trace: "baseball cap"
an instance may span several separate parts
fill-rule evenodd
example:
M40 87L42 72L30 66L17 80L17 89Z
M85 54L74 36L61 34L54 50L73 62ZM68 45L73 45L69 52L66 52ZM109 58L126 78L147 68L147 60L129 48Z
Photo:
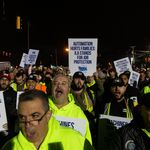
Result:
M74 79L75 78L79 78L83 80L87 79L86 78L83 72L79 71L78 71L74 73L73 78Z
M36 78L35 74L30 74L27 79L27 81L30 80L37 81Z
M123 86L124 84L123 80L120 78L116 78L111 81L111 86Z
M142 96L140 102L139 100L139 105L143 105L149 107L150 107L150 93L146 93L148 94L145 94Z
M10 75L5 73L4 73L0 75L0 79L3 78L7 78L10 82L11 78Z

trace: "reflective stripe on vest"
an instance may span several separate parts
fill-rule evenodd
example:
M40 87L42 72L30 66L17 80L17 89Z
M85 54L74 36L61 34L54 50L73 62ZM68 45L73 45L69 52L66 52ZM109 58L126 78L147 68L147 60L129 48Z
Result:
M86 109L90 112L92 112L93 108L93 104L92 101L89 96L88 96L86 92L84 92L85 102L85 103L87 107Z
M150 131L149 133L146 129L142 129L142 131L144 131L146 135L150 138Z

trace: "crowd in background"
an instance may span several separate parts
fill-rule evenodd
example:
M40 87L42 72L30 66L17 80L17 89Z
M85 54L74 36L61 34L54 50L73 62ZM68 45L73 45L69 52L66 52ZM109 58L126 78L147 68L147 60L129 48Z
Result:
M70 127L80 133L96 149L102 149L125 150L130 148L142 150L148 150L148 146L150 146L150 132L149 128L150 120L148 117L148 113L150 110L150 90L150 68L142 68L134 67L133 70L140 73L139 83L132 86L128 83L130 75L129 71L124 72L118 76L115 67L105 68L101 68L97 65L97 70L91 76L86 76L80 71L76 72L71 76L68 68L61 66L53 68L44 66L43 65L37 66L28 66L24 68L18 67L12 67L1 71L0 76L0 90L3 91L5 105L8 124L3 126L8 130L0 132L0 146L4 145L4 143L19 133L19 122L17 110L17 92L26 92L32 90L39 90L45 93L49 99L49 106L55 119L60 123L60 126ZM100 119L100 114L122 117L132 119L131 126L124 129L116 129L109 120ZM136 122L137 120L137 115L141 117L140 124ZM135 128L142 131L134 132L133 134L133 128ZM82 124L73 121L79 119ZM135 132L140 139L136 139ZM147 112L144 112L146 108ZM145 106L145 109L142 107Z

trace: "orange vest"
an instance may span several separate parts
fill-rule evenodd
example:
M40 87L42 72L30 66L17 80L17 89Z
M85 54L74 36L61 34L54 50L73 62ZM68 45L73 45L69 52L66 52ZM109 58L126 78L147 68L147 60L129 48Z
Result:
M39 84L41 83L37 84L35 89L40 90L46 93L47 93L46 89L47 87L43 84Z

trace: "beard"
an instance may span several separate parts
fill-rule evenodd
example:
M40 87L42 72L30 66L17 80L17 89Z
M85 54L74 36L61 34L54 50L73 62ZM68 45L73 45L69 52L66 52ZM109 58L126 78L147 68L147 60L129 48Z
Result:
M5 90L9 87L7 85L3 84L1 86L1 90Z
M74 84L70 87L75 91L79 91L84 88L84 83L82 86L81 84L79 85L80 84L76 85Z

